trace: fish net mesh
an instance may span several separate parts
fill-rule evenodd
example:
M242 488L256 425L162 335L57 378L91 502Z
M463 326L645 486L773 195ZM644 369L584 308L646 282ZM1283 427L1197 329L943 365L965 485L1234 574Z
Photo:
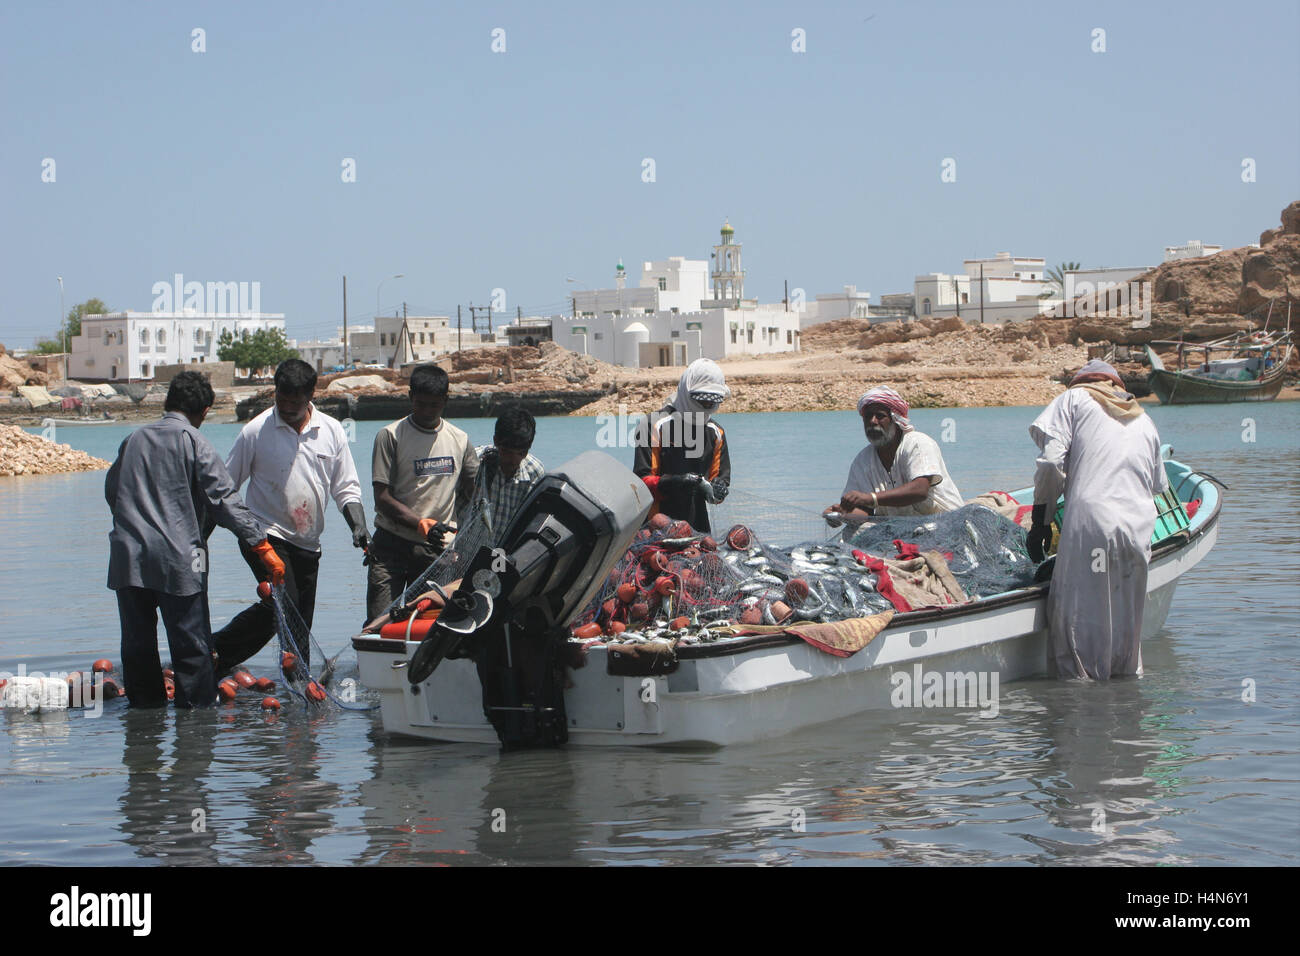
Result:
M495 544L505 529L492 529L490 522L490 510L485 499L478 499L462 516L457 533L449 545L418 578L413 581L394 602L389 609L390 613L407 606L421 595L437 587L444 590L452 582L461 578L480 549Z
M947 514L873 519L869 526L833 531L830 539L822 516L794 511L775 502L743 499L735 509L715 508L715 535L700 535L685 522L658 516L639 531L631 547L611 571L598 594L577 619L573 630L578 639L687 630L695 633L735 623L746 626L804 621L829 622L870 615L894 607L890 599L877 590L878 579L853 552L864 552L875 558L900 558L916 551L939 550L969 598L984 597L1031 584L1036 567L1025 552L1025 530L981 505L968 505ZM744 513L748 521L726 522Z
M284 682L289 691L313 709L369 710L378 705L356 701L356 681L346 682L340 693L338 683L331 686L339 656L328 658L294 604L288 597L283 585L272 587L272 601L275 613L277 637L281 653L280 667Z
M895 556L898 551L897 541L915 544L920 551L934 550L943 554L950 570L969 597L985 597L1033 584L1036 566L1026 551L1027 532L1016 523L979 504L968 504L953 511L932 515L881 517L855 530L846 527L842 532L848 546L876 556Z

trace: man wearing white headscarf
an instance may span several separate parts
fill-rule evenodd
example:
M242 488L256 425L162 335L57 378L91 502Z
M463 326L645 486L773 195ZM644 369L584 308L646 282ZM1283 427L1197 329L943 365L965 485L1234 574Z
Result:
M730 393L718 364L708 359L698 359L690 364L680 380L676 395L648 420L640 435L634 459L634 473L643 479L654 495L655 501L651 514L662 512L673 518L688 521L696 531L710 531L707 503L720 503L728 493L731 471L725 432L712 416L713 412Z
M1063 491L1067 503L1048 597L1049 672L1062 678L1095 679L1142 674L1140 643L1150 552L1156 514L1153 497L1168 487L1157 430L1112 366L1094 359L1078 370L1067 391L1056 397L1029 428L1038 449L1032 527L1026 544L1031 558L1041 562L1051 535L1049 522Z
M948 473L938 443L928 436L915 430L908 418L909 404L889 386L877 386L864 393L857 403L868 444L852 462L841 501L826 508L826 518L833 526L844 520L859 522L872 515L934 514L958 509L965 502Z

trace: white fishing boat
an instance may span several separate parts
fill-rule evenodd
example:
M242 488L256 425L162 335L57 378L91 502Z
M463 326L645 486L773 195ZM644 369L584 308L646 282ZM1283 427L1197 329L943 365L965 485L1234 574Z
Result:
M979 681L996 674L998 685L1047 674L1046 598L1048 582L957 605L897 613L871 642L849 657L833 656L788 633L772 633L676 648L675 670L653 676L616 676L608 673L609 651L604 644L590 646L585 667L568 670L562 710L569 744L618 746L725 745L762 740L871 709L898 706L900 687L914 686L913 701L922 702L921 682L938 673L952 704L981 707ZM373 636L354 638L362 684L380 694L383 724L388 733L445 741L497 744L498 732L484 716L484 696L477 666L468 659L446 659L426 679L413 683L407 675L421 643ZM1168 457L1165 464L1172 492L1185 504L1197 498L1202 502L1188 525L1153 544L1142 636L1148 638L1162 629L1180 578L1198 564L1216 543L1221 495L1213 480ZM1032 489L1012 493L1018 501L1032 501Z

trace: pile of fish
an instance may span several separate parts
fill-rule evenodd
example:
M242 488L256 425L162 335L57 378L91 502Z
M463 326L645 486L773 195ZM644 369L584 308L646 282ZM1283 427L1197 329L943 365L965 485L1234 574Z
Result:
M783 549L765 545L746 525L735 525L719 540L659 513L639 531L631 547L610 574L602 590L573 627L574 640L595 642L614 638L620 644L651 642L706 643L731 636L718 631L730 625L781 625L796 621L827 622L868 615L894 606L876 590L877 576L864 565L866 555L836 542L807 542Z

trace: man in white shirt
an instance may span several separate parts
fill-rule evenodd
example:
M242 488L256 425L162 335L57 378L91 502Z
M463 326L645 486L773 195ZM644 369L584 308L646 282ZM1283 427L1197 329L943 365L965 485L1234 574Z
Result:
M370 543L357 473L346 434L337 420L316 410L312 403L317 373L304 361L289 358L275 370L275 404L244 426L225 463L237 490L247 481L245 500L250 511L267 530L267 540L285 564L285 592L309 628L313 620L322 532L328 498L332 498L352 529L354 546L365 550ZM241 612L213 637L218 656L217 673L221 674L257 653L275 634L276 621L272 607L260 601ZM241 550L259 582L267 577L262 561L241 543ZM302 646L304 664L309 663L310 647Z
M871 515L917 515L947 512L961 507L965 502L948 473L938 443L914 429L908 418L909 405L892 387L879 386L864 393L857 402L868 444L852 462L841 501L828 507L825 514L829 523L836 526L843 520L858 524Z
M1055 398L1029 429L1038 449L1032 527L1026 542L1029 556L1041 562L1051 535L1049 521L1063 492L1066 504L1048 598L1049 674L1067 679L1102 680L1118 676L1142 675L1140 638L1146 598L1150 545L1156 519L1154 496L1168 488L1157 429L1111 365L1092 359L1075 375L1068 390Z

